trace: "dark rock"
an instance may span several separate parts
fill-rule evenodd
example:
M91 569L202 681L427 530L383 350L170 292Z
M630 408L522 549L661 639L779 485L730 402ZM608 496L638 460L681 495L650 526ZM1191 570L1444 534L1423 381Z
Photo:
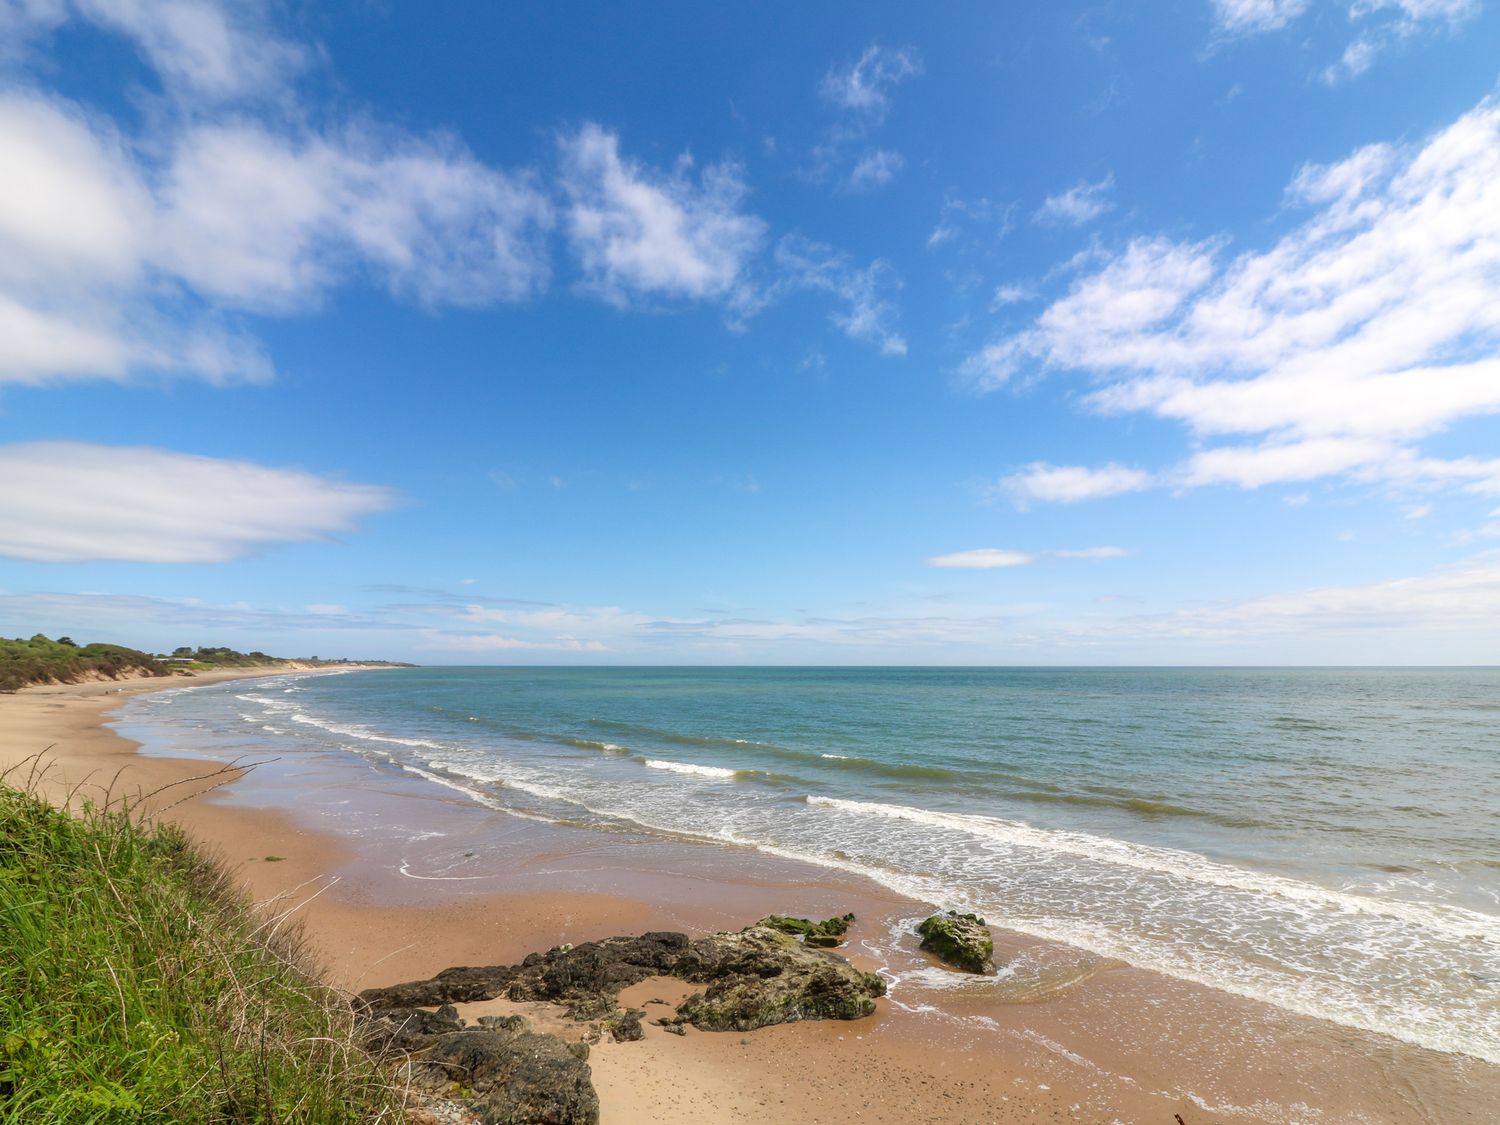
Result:
M685 1027L679 1023L664 1025L664 1030L669 1033L680 1036L686 1036Z
M610 1033L614 1040L618 1042L637 1041L645 1037L641 1021L644 1012L637 1009L629 1009L611 1020L608 1025Z
M506 992L512 1000L540 1000L566 1004L570 1016L577 1019L597 1019L613 1011L620 990L653 976L671 974L684 950L689 947L689 939L682 933L654 932L635 937L619 937L550 950L537 961L528 956Z
M580 1054L586 1055L587 1044L568 1044L558 1037L531 1033L521 1017L511 1017L484 1028L474 1028L438 1036L408 1067L408 1077L417 1088L449 1094L456 1085L462 1101L488 1125L519 1125L524 1122L551 1125L597 1125L600 1105L590 1082L590 1069Z
M359 1023L360 1038L365 1049L378 1055L397 1054L416 1050L426 1045L433 1036L461 1030L463 1025L452 1008L436 1013L413 1008L387 1008L366 1015Z
M678 963L675 975L690 982L709 984L707 989L686 999L677 1009L678 1016L703 1030L743 1031L806 1019L857 1019L875 1012L874 998L885 993L885 982L879 976L857 970L841 958L806 947L784 933L756 925L736 934L717 934L695 940Z
M997 971L993 959L993 940L984 920L973 914L961 914L952 911L929 917L918 925L917 931L922 937L921 948L933 954L947 964L965 971L981 974L993 974Z
M457 967L444 970L432 979L364 990L357 998L365 1008L376 1009L399 1007L430 1007L446 1004L490 1000L502 995L516 974L517 966L490 966L486 967Z
M801 938L804 944L825 947L833 947L841 944L850 925L855 919L852 913L815 923L808 919L774 915L762 919L758 925Z

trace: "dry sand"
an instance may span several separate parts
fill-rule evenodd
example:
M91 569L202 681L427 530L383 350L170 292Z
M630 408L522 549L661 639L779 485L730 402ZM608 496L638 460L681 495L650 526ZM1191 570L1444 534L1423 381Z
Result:
M960 991L939 1011L911 1011L885 1000L867 1021L806 1023L741 1034L669 1034L652 1025L639 1043L597 1042L590 1061L608 1125L689 1118L702 1123L827 1118L902 1123L1064 1120L1202 1125L1219 1121L1484 1122L1500 1119L1500 1068L1420 1050L1116 964L1098 964L1068 988L1010 1003ZM506 868L476 882L413 881L396 875L397 861L377 846L311 830L283 786L264 785L260 797L284 808L256 807L257 779L198 760L148 756L103 724L131 695L185 684L176 679L38 687L0 698L0 765L14 785L30 775L56 801L128 796L179 824L234 866L257 901L306 925L334 983L349 990L427 977L450 965L509 963L555 944L663 928L702 931L740 926L772 910L822 916L852 908L862 920L898 918L921 908L876 886L804 865L707 845L677 844L538 825L417 789L371 790L363 798L442 825L450 836L503 841ZM466 1013L519 1010L547 1029L583 1038L591 1032L542 1006L498 1004ZM997 934L997 956L1074 957L1077 952L1011 934ZM650 981L623 998L639 1006L680 997L678 982ZM359 776L314 780L359 794ZM244 672L199 676L199 684Z

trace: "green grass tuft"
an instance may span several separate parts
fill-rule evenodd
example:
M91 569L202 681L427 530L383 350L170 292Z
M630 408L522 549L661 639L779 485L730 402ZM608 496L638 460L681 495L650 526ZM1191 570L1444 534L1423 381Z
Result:
M174 826L139 824L124 809L88 807L75 816L8 786L0 789L0 1123L236 1123L398 1121L401 1101L376 1064L354 1044L350 1008L311 972L300 934L259 918L223 867L203 857Z

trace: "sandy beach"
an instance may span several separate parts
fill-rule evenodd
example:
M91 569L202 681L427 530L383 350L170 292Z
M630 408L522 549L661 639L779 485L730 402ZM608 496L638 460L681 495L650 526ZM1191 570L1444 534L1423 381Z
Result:
M508 963L555 944L662 929L696 932L738 928L771 911L821 917L850 910L860 919L846 952L864 969L882 969L861 951L858 928L920 913L922 906L854 876L736 848L649 839L521 820L414 779L375 777L357 761L318 765L312 773L275 764L230 772L211 761L146 753L104 724L134 694L188 686L178 679L36 687L0 699L0 766L17 785L38 766L35 783L53 800L135 796L151 814L170 817L230 864L263 907L305 925L335 985L352 990L430 976L451 965ZM1486 1121L1500 1100L1500 1072L1476 1060L1426 1051L1119 964L1078 960L1077 951L997 931L996 960L1020 955L1059 966L1056 985L998 1004L990 994L955 989L939 1011L905 1003L899 986L872 1019L772 1027L746 1035L689 1032L679 1038L650 1025L642 1042L596 1044L590 1060L605 1122L647 1122L690 1114L699 1121L748 1121L808 1115L875 1121L1233 1121ZM418 876L424 836L439 832L446 843L472 838L506 857L503 869L460 880ZM334 788L388 831L355 839L318 824L310 794ZM510 1005L547 1029L579 1037L586 1030L539 1005ZM664 981L635 986L626 1001L675 1000L680 983ZM199 676L194 685L238 675Z

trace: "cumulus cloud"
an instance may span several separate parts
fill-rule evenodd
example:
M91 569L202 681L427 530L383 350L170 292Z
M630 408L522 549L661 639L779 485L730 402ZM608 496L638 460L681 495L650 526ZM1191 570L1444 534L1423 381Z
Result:
M718 299L728 297L743 286L746 263L760 249L767 225L742 207L747 193L739 168L731 164L708 165L695 178L691 159L683 156L670 172L660 173L621 156L618 135L590 123L575 133L558 139L562 162L561 185L570 200L566 213L568 235L588 287L616 305L643 297Z
M879 120L883 119L890 106L890 91L903 80L923 73L920 57L912 47L895 49L871 44L853 64L831 69L825 76L820 86L820 94L835 106Z
M71 442L38 442L0 446L0 477L7 485L0 493L0 555L37 562L77 562L105 560L169 563L209 563L235 559L270 544L318 539L354 528L361 517L392 507L397 498L388 488L347 482L298 471L146 448L106 446Z
M1047 197L1034 216L1041 223L1075 226L1081 226L1093 221L1113 208L1113 202L1107 198L1114 188L1114 176L1110 174L1095 182L1083 181L1060 193Z
M264 350L232 319L242 311L296 313L315 308L333 286L366 281L429 307L522 299L546 283L545 231L551 218L546 198L527 177L487 167L449 136L416 137L373 126L311 130L302 114L248 113L231 102L281 75L300 53L269 34L257 4L221 5L202 0L82 0L6 6L4 25L20 41L76 17L133 40L167 85L188 91L191 108L148 114L138 133L56 95L13 83L0 97L0 382L42 383L75 378L125 379L141 372L196 375L216 382L270 377Z
M1491 97L1422 144L1369 146L1332 165L1307 165L1289 184L1287 202L1304 213L1301 222L1267 249L1229 256L1224 240L1188 243L1162 238L1140 238L1077 279L1028 326L998 340L969 359L963 370L979 389L994 389L1023 368L1085 371L1098 382L1083 401L1101 413L1147 412L1183 423L1200 443L1238 437L1236 444L1207 445L1156 479L1181 486L1230 482L1244 487L1333 476L1500 491L1494 459L1423 457L1417 443L1462 419L1500 412L1500 103ZM1073 499L1079 491L1062 486L1052 496L1046 482L1094 479L1040 475L1041 489L1030 489L1030 471L1012 479L1022 499Z

